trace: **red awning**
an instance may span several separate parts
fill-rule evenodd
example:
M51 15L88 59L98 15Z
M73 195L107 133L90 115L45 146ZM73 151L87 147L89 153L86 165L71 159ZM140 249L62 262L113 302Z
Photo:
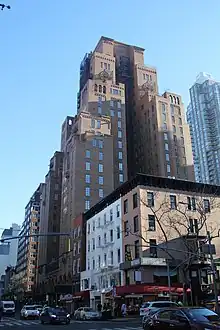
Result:
M84 291L82 291L74 293L73 295L73 299L90 298L89 297L90 295L90 291L88 290Z
M116 286L116 294L119 296L131 294L143 294L141 295L148 294L157 294L171 291L171 293L175 293L179 294L183 293L183 288L171 287L169 291L169 287L165 286L161 286L145 285L139 284L141 285L118 286L117 288ZM190 289L188 289L187 292L190 292Z

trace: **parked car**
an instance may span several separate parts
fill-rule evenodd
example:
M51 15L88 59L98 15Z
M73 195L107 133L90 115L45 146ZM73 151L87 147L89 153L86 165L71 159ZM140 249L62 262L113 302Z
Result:
M158 312L159 309L152 309L154 310L150 310L148 314L143 316L142 321L142 325L143 329L145 329L145 325L152 316L157 312Z
M147 322L145 323L144 330L166 330L170 329L177 330L220 330L220 317L214 312L206 308L200 307L189 308L185 307L180 307L178 308L168 308L162 309L158 311L148 318Z
M20 319L30 319L30 318L34 319L39 318L40 313L35 306L36 305L25 305L22 309L20 313Z
M42 324L46 323L53 324L63 324L61 323L69 324L71 319L71 315L64 309L59 307L53 308L49 307L45 307L40 315L40 320Z
M74 314L74 318L77 320L97 320L101 318L101 313L96 311L89 307L81 307L76 310Z
M37 310L41 313L43 310L43 306L41 305L34 305Z
M176 303L171 301L153 301L151 302L146 302L141 306L140 311L140 316L141 318L148 314L151 310L157 310L161 308L172 307L176 307L180 306Z
M16 315L15 314L15 305L14 301L1 301L2 309L3 315L12 316Z

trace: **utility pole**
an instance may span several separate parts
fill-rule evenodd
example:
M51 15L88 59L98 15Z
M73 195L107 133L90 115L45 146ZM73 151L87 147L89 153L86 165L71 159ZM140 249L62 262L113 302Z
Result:
M219 309L218 296L218 292L216 282L216 271L214 263L212 248L211 240L212 240L211 236L209 231L207 231L207 235L209 251L211 266L213 278L213 284L215 300L215 310L218 314L219 313Z

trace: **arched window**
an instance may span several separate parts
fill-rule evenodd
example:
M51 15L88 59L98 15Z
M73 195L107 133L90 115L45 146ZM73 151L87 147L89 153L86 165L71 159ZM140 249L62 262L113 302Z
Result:
M96 83L94 86L94 91L97 92L98 91L98 87Z
M102 93L102 87L103 86L99 85L99 92Z
M176 104L176 98L177 97L173 96L174 104Z
M177 97L177 104L179 105L180 104L179 97Z
M170 97L170 102L173 103L173 98L171 94Z
M103 86L103 93L106 94L106 86Z

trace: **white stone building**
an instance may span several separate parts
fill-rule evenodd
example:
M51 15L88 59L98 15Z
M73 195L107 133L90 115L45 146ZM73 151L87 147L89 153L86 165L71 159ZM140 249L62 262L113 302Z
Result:
M94 216L87 220L86 227L86 270L81 273L81 291L90 290L90 306L95 307L99 301L103 304L103 296L108 292L112 290L114 286L119 286L123 285L123 278L122 271L120 271L119 266L122 261L122 234L121 199L118 200L109 205Z

